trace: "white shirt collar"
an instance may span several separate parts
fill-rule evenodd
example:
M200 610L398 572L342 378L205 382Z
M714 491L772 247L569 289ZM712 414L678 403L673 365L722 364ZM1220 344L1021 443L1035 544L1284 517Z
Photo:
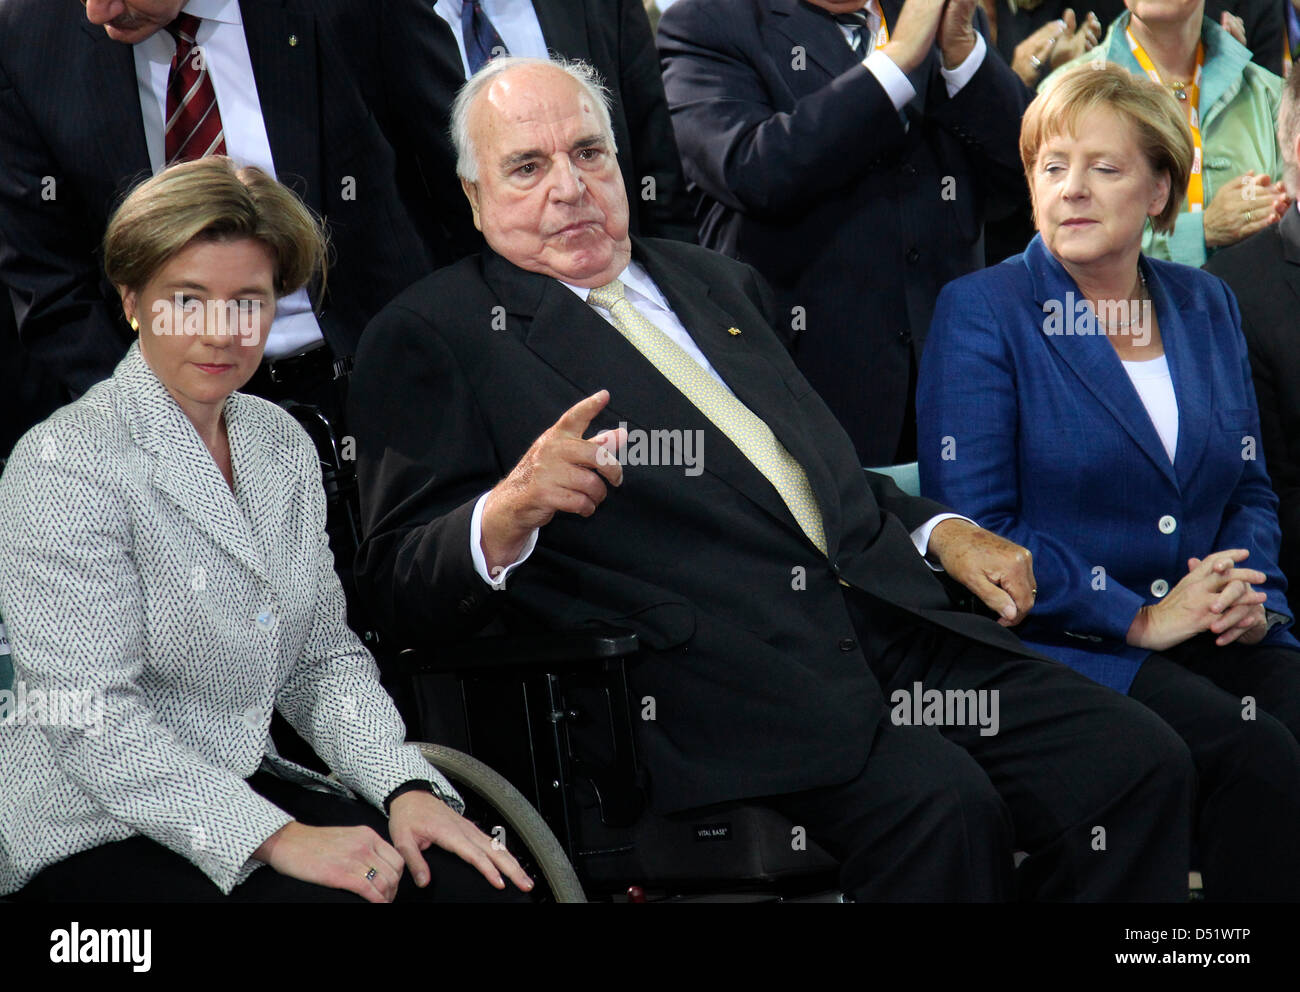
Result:
M207 20L230 24L242 25L242 15L238 0L188 0L182 11Z
M630 261L617 278L626 288L650 303L664 310L670 310L666 300L643 267L635 261ZM561 281L561 283L580 297L586 303L592 289L577 286Z

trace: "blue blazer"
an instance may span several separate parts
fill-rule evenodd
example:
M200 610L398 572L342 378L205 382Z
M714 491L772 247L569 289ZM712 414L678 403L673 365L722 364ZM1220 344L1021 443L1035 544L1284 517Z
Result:
M1187 572L1187 558L1237 546L1251 551L1246 564L1268 575L1266 608L1291 617L1278 560L1280 537L1276 505L1259 442L1259 418L1236 300L1221 279L1188 266L1141 257L1171 373L1180 416L1173 464L1113 347L1103 336L1058 333L1047 317L1081 295L1069 274L1036 235L1023 254L949 283L940 294L922 362L916 399L922 492L1031 550L1038 591L1036 605L1019 632L1027 644L1104 684L1126 693L1148 651L1126 645L1125 636L1140 606L1155 602ZM1266 642L1300 647L1284 626L1273 628Z

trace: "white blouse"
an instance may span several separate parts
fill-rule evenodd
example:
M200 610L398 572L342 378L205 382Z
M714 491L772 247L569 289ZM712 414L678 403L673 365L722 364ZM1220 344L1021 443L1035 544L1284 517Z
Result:
M1122 361L1123 366L1134 386L1155 428L1169 458L1173 462L1176 449L1179 419L1177 403L1167 359L1163 354L1156 359L1141 361Z

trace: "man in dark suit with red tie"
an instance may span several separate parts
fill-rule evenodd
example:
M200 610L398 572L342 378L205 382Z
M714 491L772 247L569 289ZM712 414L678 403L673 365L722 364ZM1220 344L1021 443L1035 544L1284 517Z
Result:
M463 79L453 37L425 0L87 0L84 8L70 0L0 0L0 282L10 290L23 352L71 399L111 373L132 339L97 251L110 212L129 187L172 161L219 153L268 169L326 218L332 241L332 265L325 283L280 301L267 346L268 363L250 386L272 397L329 400L333 380L344 373L367 320L398 291L433 268L475 249L478 240L455 184L446 126L449 103Z

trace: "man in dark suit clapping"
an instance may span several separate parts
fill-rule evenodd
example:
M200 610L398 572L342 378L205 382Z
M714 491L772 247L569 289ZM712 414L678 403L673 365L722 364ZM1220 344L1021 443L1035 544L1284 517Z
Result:
M947 281L983 266L983 223L990 212L1006 212L1027 198L1017 151L1019 123L1027 101L1024 85L984 40L985 17L976 0L884 0L882 7L859 0L679 0L663 13L658 35L666 92L687 179L705 196L700 243L755 266L774 287L781 330L792 336L795 361L853 438L862 464L877 465L915 460L914 386L916 370L938 291Z
M601 623L633 629L643 649L627 673L634 698L654 697L656 718L637 722L637 751L649 773L652 808L663 814L743 798L772 804L842 861L842 886L856 899L998 900L1013 894L1012 845L1030 851L1018 880L1023 894L1044 899L1185 899L1191 783L1190 757L1174 733L1139 705L1027 651L1007 629L1025 617L1037 590L1025 551L860 468L851 442L779 342L768 287L752 268L691 244L628 237L628 204L612 145L608 109L587 74L542 60L496 60L471 78L452 110L460 176L489 248L416 284L371 321L358 354L352 401L366 537L357 561L362 590L398 641L434 649L499 617L517 631ZM928 689L990 704L993 721L914 718ZM932 569L942 568L977 594L1000 622L954 610Z

